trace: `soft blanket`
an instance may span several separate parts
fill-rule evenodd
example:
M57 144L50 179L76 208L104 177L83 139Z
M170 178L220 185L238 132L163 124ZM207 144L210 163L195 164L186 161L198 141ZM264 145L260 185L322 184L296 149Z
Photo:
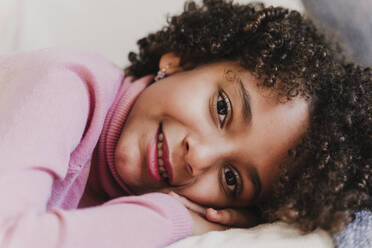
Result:
M210 248L214 247L225 248L245 248L249 247L260 248L328 248L334 247L332 239L328 233L322 230L317 230L308 234L302 235L300 231L292 226L281 222L259 225L253 228L247 229L241 229L235 228L225 231L217 231L198 236L190 237L168 246L168 248L192 248L196 247L201 248Z

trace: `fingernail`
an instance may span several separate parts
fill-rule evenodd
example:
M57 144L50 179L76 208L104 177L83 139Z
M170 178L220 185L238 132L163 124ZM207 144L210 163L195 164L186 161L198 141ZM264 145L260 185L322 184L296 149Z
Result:
M213 215L218 215L218 211L214 210L216 209L210 208L210 213Z

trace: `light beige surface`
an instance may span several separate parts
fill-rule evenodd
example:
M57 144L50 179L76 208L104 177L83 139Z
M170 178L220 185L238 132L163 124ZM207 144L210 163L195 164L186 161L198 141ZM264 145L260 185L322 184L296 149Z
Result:
M200 236L190 237L167 247L169 248L225 248L303 248L329 248L334 247L331 237L324 231L319 230L302 236L298 230L284 223L275 223L273 224L265 224L249 229L232 229L225 231L215 232L211 232Z
M0 0L0 54L16 51L24 51L56 46L80 48L100 53L122 67L127 63L127 55L130 50L136 49L136 41L149 32L159 30L165 23L167 14L175 14L181 12L185 0L68 0ZM292 8L302 10L303 6L299 0L266 0L267 4L282 5ZM249 0L238 0L237 2L249 2Z

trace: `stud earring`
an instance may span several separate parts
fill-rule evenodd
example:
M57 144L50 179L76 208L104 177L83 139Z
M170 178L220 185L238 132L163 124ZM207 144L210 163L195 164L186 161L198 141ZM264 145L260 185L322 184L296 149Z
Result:
M159 70L154 80L157 81L158 81L166 77L166 72L169 68L169 65L167 65L167 66Z

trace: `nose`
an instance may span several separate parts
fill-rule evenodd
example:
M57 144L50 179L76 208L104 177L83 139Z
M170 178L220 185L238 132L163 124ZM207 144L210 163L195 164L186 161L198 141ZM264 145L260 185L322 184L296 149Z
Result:
M224 161L227 154L228 154L228 150L225 142L220 139L209 139L199 140L195 138L189 136L184 139L185 159L185 168L187 172L190 176L195 177L199 175L205 171L215 166L220 165Z

